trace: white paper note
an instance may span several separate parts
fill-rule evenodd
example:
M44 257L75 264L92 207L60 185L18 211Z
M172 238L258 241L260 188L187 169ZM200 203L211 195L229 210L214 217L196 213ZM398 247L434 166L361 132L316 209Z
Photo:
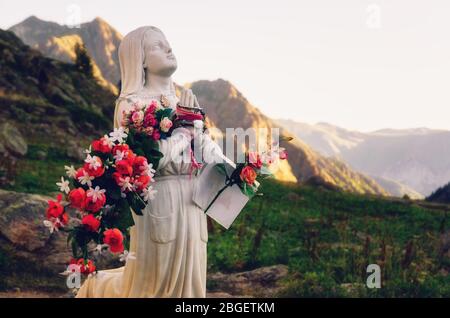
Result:
M209 208L206 214L227 229L228 229L245 206L249 199L246 195L244 195L238 185L234 185L231 187L227 187L220 195ZM205 211L219 191L225 186L226 176L221 173L214 164L206 164L198 175L194 184L193 193L193 202L197 205L204 211ZM225 162L225 167L229 176L235 168L235 163Z

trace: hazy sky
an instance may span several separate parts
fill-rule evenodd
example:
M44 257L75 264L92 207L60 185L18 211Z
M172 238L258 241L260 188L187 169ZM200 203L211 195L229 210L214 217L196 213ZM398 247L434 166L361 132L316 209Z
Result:
M0 28L7 28L33 14L42 19L69 24L77 14L70 5L75 4L82 22L88 21L99 15L123 34L143 25L154 25L163 29L177 56L180 65L173 78L180 84L201 79L215 79L219 77L229 80L255 105L271 117L288 118L310 123L324 121L347 128L365 131L388 127L395 128L425 127L450 129L450 2L445 0L420 1L404 0L369 1L363 0L316 0L306 1L296 0L256 1L245 0L210 1L204 0L127 1L81 0L76 1L56 0L25 1L21 0L0 0Z

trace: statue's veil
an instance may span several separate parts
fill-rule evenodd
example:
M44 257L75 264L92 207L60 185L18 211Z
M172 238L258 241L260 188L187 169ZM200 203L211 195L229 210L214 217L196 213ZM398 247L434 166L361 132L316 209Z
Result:
M121 75L121 86L120 95L116 102L114 116L114 122L116 127L116 121L119 102L123 99L131 95L138 93L143 87L145 83L144 58L145 58L144 47L144 40L146 32L152 30L160 32L162 31L153 26L145 26L136 29L127 34L122 40L118 50ZM175 91L175 87L173 81L171 85L173 94Z

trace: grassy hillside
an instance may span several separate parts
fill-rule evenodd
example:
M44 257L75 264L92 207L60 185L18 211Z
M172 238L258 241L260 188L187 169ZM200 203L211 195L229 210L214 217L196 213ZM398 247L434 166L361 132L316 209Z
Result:
M232 271L255 268L263 265L288 264L290 276L285 285L284 296L317 297L333 296L430 297L450 296L450 278L447 274L450 269L448 246L444 239L449 227L446 206L440 206L441 210L428 210L411 201L392 201L372 197L333 191L307 186L302 187L270 181L263 183L264 196L255 198L246 208L229 231L224 231L216 224L210 234L208 255L210 270ZM365 287L367 264L378 263L382 269L382 289L372 290Z

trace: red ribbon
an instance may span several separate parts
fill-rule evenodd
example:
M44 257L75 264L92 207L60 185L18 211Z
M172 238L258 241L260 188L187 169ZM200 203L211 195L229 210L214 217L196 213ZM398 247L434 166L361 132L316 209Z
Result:
M203 115L200 113L196 113L182 108L178 106L177 105L176 112L178 121L179 120L185 120L190 121L199 120L203 120Z

